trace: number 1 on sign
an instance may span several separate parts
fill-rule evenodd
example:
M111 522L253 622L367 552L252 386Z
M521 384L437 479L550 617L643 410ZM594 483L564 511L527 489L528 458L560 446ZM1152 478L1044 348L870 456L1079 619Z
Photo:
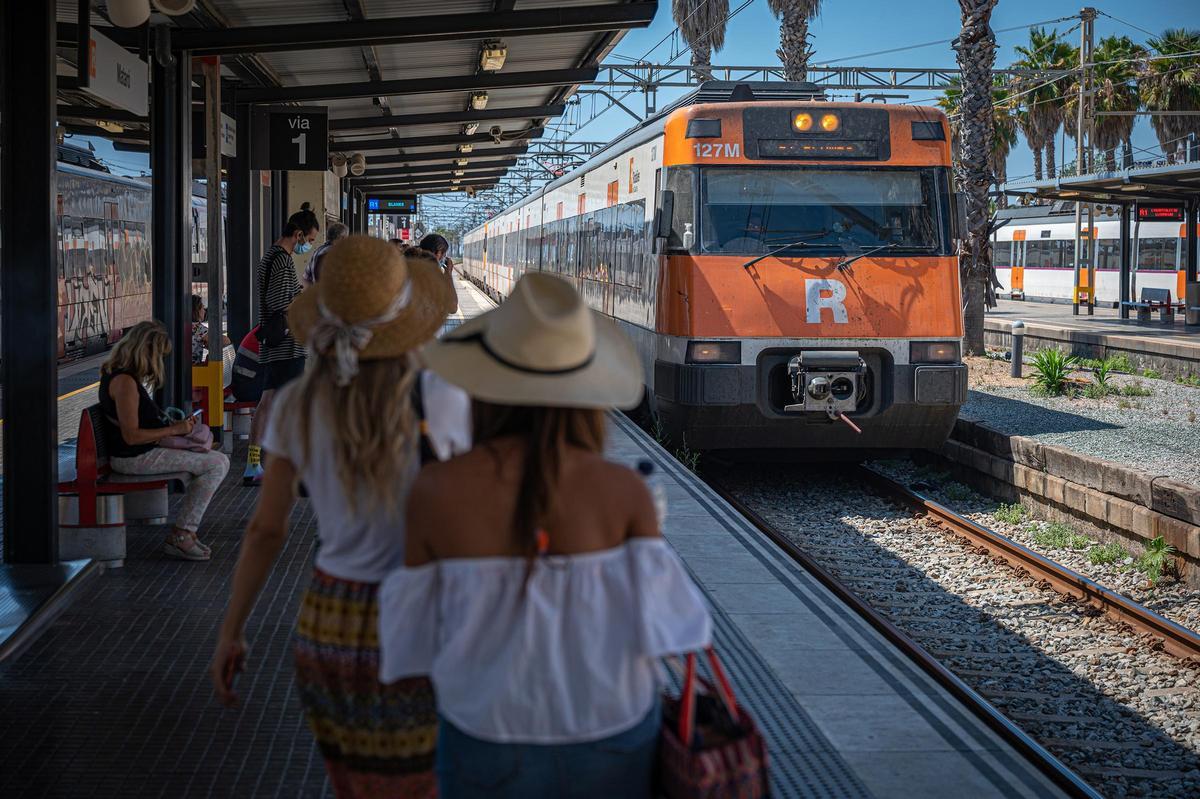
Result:
M307 133L302 133L290 140L291 142L297 144L299 151L299 162L304 165L307 161L306 156L306 143Z

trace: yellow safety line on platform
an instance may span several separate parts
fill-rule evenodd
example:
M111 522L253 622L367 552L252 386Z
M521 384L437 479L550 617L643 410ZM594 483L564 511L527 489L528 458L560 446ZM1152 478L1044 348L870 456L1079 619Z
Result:
M89 385L56 397L58 402L65 400L78 395L81 393L94 389L99 386L99 380ZM4 424L4 419L0 418L0 426Z

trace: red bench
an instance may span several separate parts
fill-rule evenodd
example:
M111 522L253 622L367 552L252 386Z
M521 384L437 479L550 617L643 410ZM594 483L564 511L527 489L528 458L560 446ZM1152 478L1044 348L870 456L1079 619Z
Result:
M150 475L127 475L113 472L109 464L105 434L110 423L97 403L81 412L76 449L76 475L74 480L59 482L60 510L60 556L64 559L89 558L106 561L111 565L121 565L125 556L125 527L127 521L145 524L161 524L167 522L167 491L172 487L183 490L192 477L185 472ZM70 497L77 500L72 508Z

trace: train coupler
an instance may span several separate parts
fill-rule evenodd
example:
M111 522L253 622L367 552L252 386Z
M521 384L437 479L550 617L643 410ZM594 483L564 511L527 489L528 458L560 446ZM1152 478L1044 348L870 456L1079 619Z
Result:
M787 370L794 402L783 407L785 412L823 412L832 420L840 419L847 422L846 413L855 411L866 389L865 377L866 363L855 351L805 351L789 359Z

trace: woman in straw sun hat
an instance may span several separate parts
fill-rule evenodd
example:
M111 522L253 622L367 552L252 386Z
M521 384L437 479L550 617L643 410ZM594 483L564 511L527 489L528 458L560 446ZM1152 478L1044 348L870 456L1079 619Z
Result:
M385 686L378 681L377 588L386 573L404 563L404 500L423 460L449 456L470 446L469 399L462 391L416 366L412 351L437 333L453 303L453 288L431 260L405 258L388 242L354 235L330 250L323 261L321 281L305 290L288 309L291 330L310 352L307 372L282 391L266 435L267 464L260 501L246 533L211 670L218 696L229 705L237 702L232 682L245 659L244 625L285 538L297 482L304 482L316 515L320 542L313 578L301 606L295 652L299 693L311 728L321 748L335 793L340 797L432 796L437 792L432 770L436 727L434 700L429 679L416 677ZM429 410L419 419L415 404Z
M380 590L381 677L385 682L428 673L436 689L439 715L437 774L441 797L649 797L659 718L658 659L709 645L711 624L705 604L674 553L660 537L652 497L637 473L603 459L605 409L635 406L642 394L641 367L630 343L609 320L590 311L567 281L535 272L522 277L503 306L470 321L423 351L428 368L470 393L474 401L475 448L461 457L422 470L408 503L405 568L388 576Z

